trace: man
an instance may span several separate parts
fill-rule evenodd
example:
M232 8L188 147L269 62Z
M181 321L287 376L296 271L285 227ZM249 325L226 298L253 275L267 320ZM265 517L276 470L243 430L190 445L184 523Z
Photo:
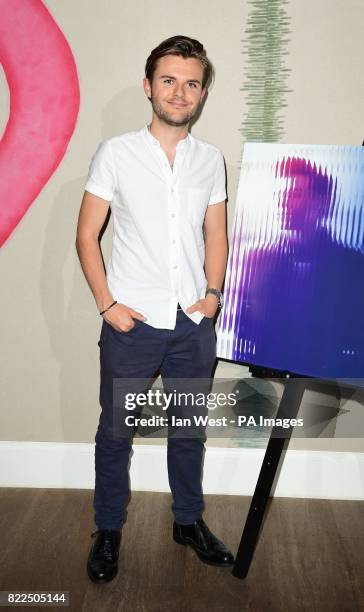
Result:
M159 370L164 383L174 379L210 378L215 359L216 349L213 319L219 304L227 257L225 169L222 154L215 147L191 136L188 129L204 98L213 70L202 44L185 36L173 36L154 49L147 60L143 87L153 109L151 124L138 131L111 138L101 144L92 161L79 216L76 245L83 270L103 320L100 341L101 384L100 389L101 416L96 436L95 459L96 478L94 502L96 530L87 565L89 578L96 583L110 581L117 574L119 545L129 497L128 466L132 435L116 436L113 385L114 380L149 379ZM167 453L169 482L172 490L174 515L173 538L178 543L191 546L202 561L213 565L230 566L234 560L231 553L210 531L202 519L203 499L201 484L204 440L197 436L185 437L169 436ZM114 227L112 252L105 277L98 239L111 202Z

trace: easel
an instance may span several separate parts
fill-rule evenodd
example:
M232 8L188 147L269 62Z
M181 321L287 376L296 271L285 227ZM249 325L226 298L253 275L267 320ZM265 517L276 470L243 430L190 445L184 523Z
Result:
M263 521L272 486L276 476L282 453L292 435L293 427L284 430L284 438L283 431L280 427L273 427L267 447L245 524L232 572L235 577L243 579L247 576ZM288 373L281 374L282 382L286 379L283 394L281 398L275 420L285 418L296 419L303 397L304 391L309 388L311 379L294 376ZM315 387L322 382L317 380ZM336 388L335 396L339 399ZM325 383L332 386L332 382Z

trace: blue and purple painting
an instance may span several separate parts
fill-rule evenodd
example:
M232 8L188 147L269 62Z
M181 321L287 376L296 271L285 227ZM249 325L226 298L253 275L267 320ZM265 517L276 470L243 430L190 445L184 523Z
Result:
M364 147L249 143L245 145L225 287L225 304L220 317L218 336L218 356L239 362L321 378L364 378Z

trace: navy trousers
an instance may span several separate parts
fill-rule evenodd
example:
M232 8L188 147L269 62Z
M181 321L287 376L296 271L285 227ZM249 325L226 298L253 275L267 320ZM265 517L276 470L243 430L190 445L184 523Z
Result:
M120 529L126 518L126 507L130 496L128 467L132 441L130 436L115 436L115 406L113 389L115 379L151 379L159 371L166 391L166 382L172 379L210 379L216 356L216 343L213 320L205 317L198 326L186 316L182 310L178 310L175 330L157 329L137 320L133 329L128 332L118 332L104 320L99 342L100 350L100 397L101 413L95 439L95 489L94 500L95 522L98 529ZM167 451L168 478L173 498L172 509L177 523L188 524L200 519L203 511L202 474L204 439L195 435L189 438L168 435ZM139 388L142 393L146 388Z

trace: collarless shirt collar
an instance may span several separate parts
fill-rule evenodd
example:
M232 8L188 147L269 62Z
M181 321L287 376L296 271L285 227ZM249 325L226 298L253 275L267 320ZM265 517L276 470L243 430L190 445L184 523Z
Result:
M160 143L159 140L154 137L151 133L148 124L146 124L142 131L144 131L147 137L153 145L162 148ZM178 141L176 148L183 150L189 143L191 138L191 134L190 136L189 132L185 138Z

